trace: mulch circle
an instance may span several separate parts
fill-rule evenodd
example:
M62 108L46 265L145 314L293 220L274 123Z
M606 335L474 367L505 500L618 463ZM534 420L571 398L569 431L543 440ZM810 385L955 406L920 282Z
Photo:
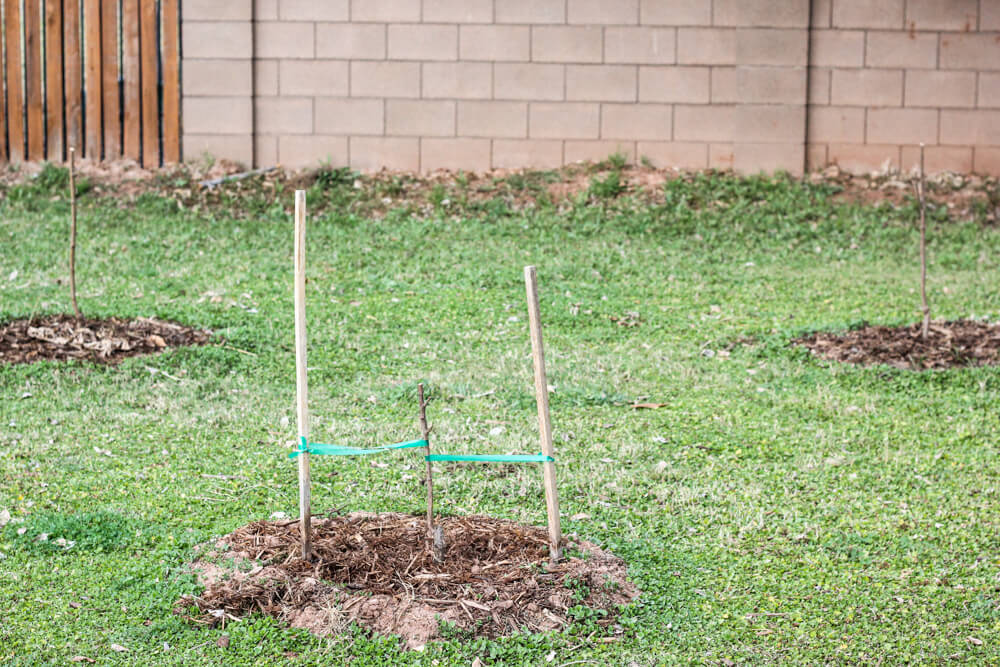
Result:
M128 357L157 353L167 348L206 344L210 333L181 325L149 318L126 320L117 318L101 319L85 318L78 319L71 315L57 314L12 321L0 326L0 363L16 364L47 360L62 360L78 359L107 364L115 364Z
M959 320L947 322L932 322L929 328L927 340L922 339L920 323L900 327L868 326L840 334L818 332L794 341L808 348L816 355L827 359L862 365L886 364L901 369L919 370L991 365L1000 364L1000 324L969 320Z
M192 566L206 590L199 596L183 596L174 610L199 624L222 625L259 611L322 636L344 633L352 622L382 635L398 635L412 649L440 636L441 622L451 623L467 636L495 637L523 632L555 631L570 622L571 609L582 605L596 610L599 625L613 627L618 606L631 602L639 593L627 579L624 561L588 542L568 542L565 556L558 564L550 565L546 530L485 516L439 517L435 524L442 529L446 546L442 562L436 561L427 540L425 519L403 514L354 513L344 516L313 520L314 561L301 559L298 521L260 521L244 526L206 547ZM620 629L608 628L611 640Z

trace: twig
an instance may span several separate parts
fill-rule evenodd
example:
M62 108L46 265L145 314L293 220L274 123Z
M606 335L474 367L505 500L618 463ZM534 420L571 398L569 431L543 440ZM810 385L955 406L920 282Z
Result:
M425 482L427 489L427 504L426 517L428 538L433 539L434 530L433 513L433 485L432 466L430 460L425 459ZM425 442L425 455L430 457L430 449L429 438L430 430L427 423L426 416L426 405L424 397L424 387L423 383L418 383L419 419L422 436Z
M228 349L242 353L251 356L256 357L260 356L256 353L252 352L235 347L227 344L217 346L223 348Z
M70 146L69 150L70 158L69 175L71 215L69 262L70 286L72 306L77 320L82 319L82 315L78 306L76 289L75 266L77 219L75 177L75 148Z

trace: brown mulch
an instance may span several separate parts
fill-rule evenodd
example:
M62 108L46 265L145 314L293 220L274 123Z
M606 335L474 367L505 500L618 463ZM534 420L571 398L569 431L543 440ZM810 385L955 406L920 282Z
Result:
M210 333L177 324L148 318L138 318L134 320L82 318L78 321L73 315L57 314L17 320L0 325L0 363L16 364L47 360L63 360L78 359L107 364L115 364L128 357L157 353L167 348L206 344Z
M897 368L919 370L1000 364L1000 324L968 320L946 322L931 322L927 340L923 341L920 323L901 327L869 326L840 334L818 332L794 341L810 349L814 355L833 360L862 365L886 364Z
M258 521L226 535L192 565L207 589L201 596L183 596L178 602L175 611L203 624L223 624L259 611L322 636L340 633L352 622L381 634L400 636L412 649L438 637L442 620L473 636L493 637L517 633L555 630L569 623L569 609L580 604L605 611L598 623L613 626L617 606L630 602L639 593L627 579L624 561L586 542L567 543L567 555L556 566L549 563L546 530L485 516L439 517L436 523L443 531L446 548L441 563L435 560L427 540L425 520L410 515L357 513L313 521L314 561L301 559L298 521ZM237 569L225 569L212 561L232 558Z

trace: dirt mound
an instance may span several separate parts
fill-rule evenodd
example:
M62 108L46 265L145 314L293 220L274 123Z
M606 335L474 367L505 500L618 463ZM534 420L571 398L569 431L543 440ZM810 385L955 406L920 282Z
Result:
M302 560L297 521L258 522L247 525L222 538L193 565L206 589L202 596L181 598L176 611L207 625L223 624L259 610L322 636L342 632L352 621L379 633L399 635L412 648L439 636L443 622L470 636L496 636L558 629L585 606L597 612L601 626L612 626L617 606L635 599L638 591L627 581L624 561L584 541L567 545L567 557L554 566L549 563L546 531L484 516L438 518L447 545L442 562L434 560L423 519L408 515L355 513L347 516L313 520L314 561ZM223 557L237 566L229 570L212 562Z
M29 363L45 359L54 360L82 359L107 364L115 364L127 357L156 353L166 348L205 344L210 336L207 332L168 322L145 318L132 320L80 318L59 314L12 321L0 327L0 363Z
M1000 363L1000 325L968 320L959 320L950 322L935 322L930 325L928 339L923 341L920 323L901 327L867 326L841 334L818 332L795 341L823 358L862 365L888 364L897 368L919 370L970 366L993 365Z

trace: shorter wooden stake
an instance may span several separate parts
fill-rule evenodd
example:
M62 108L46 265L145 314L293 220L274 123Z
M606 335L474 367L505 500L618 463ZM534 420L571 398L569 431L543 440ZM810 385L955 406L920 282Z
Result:
M547 456L554 457L548 398L548 385L546 377L536 270L534 266L527 266L524 270L528 307L530 333L533 353L535 387L542 453ZM561 531L558 496L554 462L548 461L543 463L543 474L548 520L548 530L550 542L550 560L557 563L561 557Z
M427 508L426 512L427 532L427 537L431 544L432 555L435 561L443 563L445 546L442 528L434 526L433 503L433 478L431 461L425 459L425 482L427 489ZM424 449L426 456L430 456L429 436L432 429L427 423L426 414L426 403L424 397L423 383L418 383L419 417L422 437L427 444Z
M78 320L82 318L81 312L78 306L76 287L75 266L77 223L77 215L75 181L75 148L71 147L69 149L70 160L69 171L69 180L71 211L70 244L69 253L69 269L71 300L75 316Z
M294 254L294 298L295 332L297 407L298 435L308 441L309 433L308 413L307 340L305 302L305 255L306 223L306 199L304 190L296 190L295 195L295 208L294 223L295 231ZM300 523L300 532L302 540L302 557L308 561L312 556L310 460L308 452L302 452L298 458Z

